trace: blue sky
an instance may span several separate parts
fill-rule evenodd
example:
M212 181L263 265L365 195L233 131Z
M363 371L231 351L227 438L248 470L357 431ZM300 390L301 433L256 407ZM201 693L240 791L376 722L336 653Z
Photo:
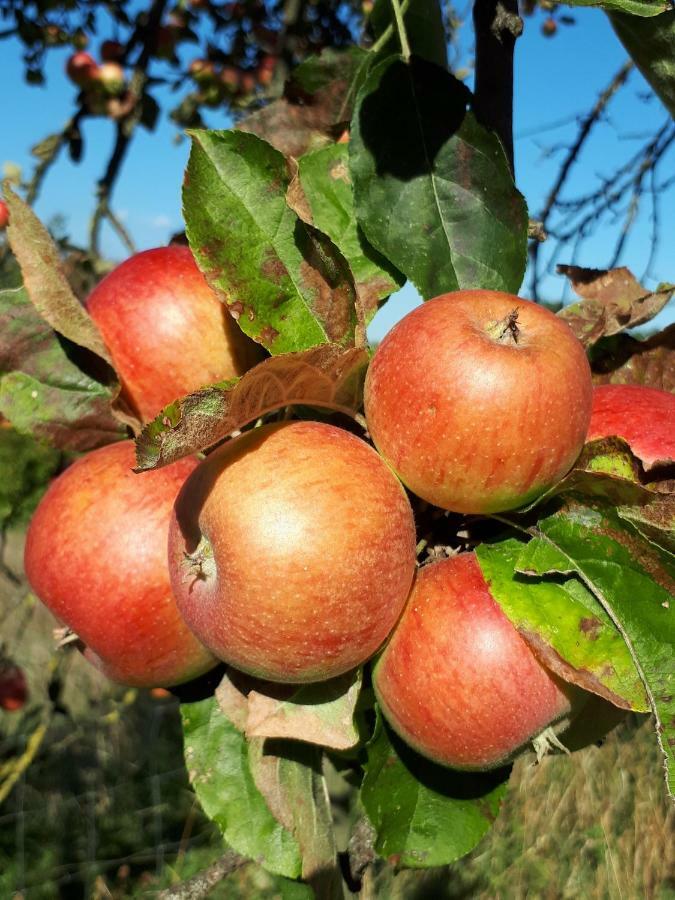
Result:
M575 26L561 26L551 40L540 35L541 15L525 19L525 33L517 44L515 102L516 176L534 217L540 209L559 166L562 148L573 140L579 115L587 111L627 56L601 11L590 9L574 9ZM164 116L153 135L140 129L113 195L113 205L141 249L164 244L171 233L181 228L180 203L181 180L188 153L188 141L176 142L176 128ZM20 165L26 175L33 169L29 148L49 132L60 130L72 111L76 89L66 80L63 69L69 50L53 50L48 54L47 87L30 87L24 84L20 45L13 40L0 41L0 76L3 87L1 104L3 127L0 133L0 165L9 162ZM665 121L667 113L658 100L644 101L650 89L637 71L611 105L607 119L599 125L575 169L569 193L575 195L598 185L598 177L626 158L640 146L638 135L653 132ZM100 177L112 142L113 124L106 120L89 120L84 124L85 153L83 162L76 167L63 155L49 173L35 209L46 222L57 213L66 215L68 231L77 243L85 243L96 178ZM675 266L667 237L675 234L675 187L661 198L662 246L644 283L651 288L661 281L675 281ZM650 226L647 208L642 210L620 261L642 278L649 254ZM610 262L617 227L605 227L584 244L577 263L601 268ZM418 300L413 289L407 287L379 313L373 331L377 337ZM551 277L545 283L546 300L568 299L563 278ZM123 258L124 252L112 233L105 231L103 250L113 258ZM459 43L464 54L470 53L470 23L464 25ZM209 126L226 127L228 123L223 114L209 113ZM195 54L193 46L187 44L186 59ZM166 90L157 96L175 103ZM669 164L675 171L675 153L671 152Z

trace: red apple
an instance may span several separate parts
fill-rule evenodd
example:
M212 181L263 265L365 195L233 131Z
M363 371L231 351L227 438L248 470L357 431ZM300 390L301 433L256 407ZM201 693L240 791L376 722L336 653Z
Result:
M515 508L530 502L559 480L570 469L582 448L590 417L592 388L590 368L582 347L567 325L551 312L531 302L502 292L475 290L444 294L413 310L387 334L371 360L365 387L365 409L369 430L379 451L413 492L434 505L457 512L486 514Z
M675 462L675 395L665 391L639 385L609 384L595 387L593 391L592 413L587 438L591 440L611 436L619 436L627 442L636 456L640 459L646 471Z
M206 385L241 375L261 358L261 351L241 330L205 280L187 247L177 245L140 252L125 261L101 281L87 299L86 306L102 334L122 383L126 399L145 422L152 419L170 402Z
M473 552L428 565L419 570L404 613L374 668L373 683L382 711L394 730L419 753L441 764L457 769L486 770L506 764L536 736L571 712L574 689L561 682L540 664L530 649L492 597Z
M415 527L408 499L398 480L370 446L344 430L325 424L299 421L262 426L248 432L212 453L187 481L178 498L170 531L169 552L172 583L182 614L195 634L221 659L250 674L275 682L310 682L333 678L364 662L380 647L400 615L412 581L415 563Z
M79 459L52 483L37 509L29 527L25 552L25 571L34 591L57 618L75 632L86 646L85 654L109 679L133 686L164 686L182 683L210 669L216 662L191 633L179 613L171 590L166 551L168 528L173 504L183 482L199 463L193 458L184 459L168 467L135 475L134 443L127 441L100 448Z
M0 663L0 708L8 712L15 712L23 709L28 697L28 688L24 672L20 667L10 663Z
M83 87L92 83L97 77L99 68L95 60L89 53L82 51L78 51L70 56L66 64L66 72L70 80L79 87Z
M0 199L0 230L4 229L8 225L9 219L9 211L6 202Z
M106 40L101 43L100 51L101 57L104 62L120 62L124 55L124 47L122 43L116 40Z

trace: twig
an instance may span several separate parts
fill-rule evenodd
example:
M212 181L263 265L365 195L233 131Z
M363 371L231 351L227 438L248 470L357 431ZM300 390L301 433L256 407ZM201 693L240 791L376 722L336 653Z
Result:
M598 98L594 106L581 122L577 138L569 149L553 186L548 196L542 212L539 217L543 229L547 229L548 220L561 192L576 161L594 126L598 122L611 99L624 84L634 66L633 61L629 60L624 63ZM535 241L530 248L532 268L531 295L535 300L539 299L539 281L538 260L540 244Z
M399 0L391 0L392 7L397 30L401 47L401 52L404 60L408 62L410 58L411 54L410 46L404 21L403 14Z
M513 60L516 40L522 32L523 24L518 12L518 0L475 0L473 13L476 47L474 109L476 116L482 124L496 132L502 143L512 171L514 170L513 131Z
M131 253L135 250L130 237L119 221L113 216L109 202L113 187L129 148L130 143L141 116L143 98L148 79L147 68L156 43L156 36L168 0L155 0L149 12L142 40L142 49L134 68L130 89L136 98L136 102L132 111L118 122L115 143L104 174L97 184L97 204L91 219L89 249L92 256L99 256L99 240L100 228L104 220L108 219ZM135 32L131 39L134 43L138 41L138 36Z
M377 54L391 39L394 35L395 31L395 27L393 24L389 24L382 33L378 39L374 42L370 48L370 52L373 54ZM403 0L403 2L399 4L400 13L403 18L408 10L411 0Z
M159 892L156 896L157 900L200 900L208 895L214 887L228 875L251 861L233 851L228 851L213 864L201 872L174 887Z

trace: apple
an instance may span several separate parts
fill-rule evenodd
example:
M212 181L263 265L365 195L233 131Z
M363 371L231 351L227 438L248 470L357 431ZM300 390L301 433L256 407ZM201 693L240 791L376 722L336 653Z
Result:
M0 708L8 712L15 712L23 709L28 697L28 688L24 672L19 666L9 663L0 663Z
M85 645L85 656L110 679L132 686L147 687L175 685L189 680L213 667L216 662L192 634L180 615L171 590L166 551L168 530L173 504L180 488L198 463L193 457L141 475L133 473L135 458L132 440L106 446L81 457L52 483L35 512L28 531L25 552L25 573L35 593L63 624L69 627Z
M675 461L675 395L659 389L638 385L608 384L595 387L593 391L592 412L587 437L588 441L609 436L619 436L627 442L636 456L641 460L646 471L662 466L672 465Z
M121 65L116 62L105 62L99 66L95 76L96 85L100 87L105 94L109 96L117 96L123 92L126 84L126 80L124 71Z
M76 85L80 87L84 87L89 85L97 78L99 68L95 60L89 53L82 51L78 51L70 56L66 64L66 73L70 80Z
M9 220L9 211L6 203L4 200L0 200L0 230L5 229L8 224Z
M557 679L537 659L493 598L473 552L463 554L428 565L419 570L405 610L390 639L374 667L373 684L383 714L400 737L420 753L442 765L464 770L488 770L508 763L548 726L568 717L573 710L574 696L583 693Z
M549 311L529 301L505 293L485 290L470 290L441 295L410 312L385 337L372 358L365 385L365 410L369 431L379 451L410 490L433 505L461 513L487 514L516 508L530 502L555 483L572 467L583 445L590 418L592 393L591 371L584 350L565 322Z
M86 300L87 309L101 332L122 383L126 399L144 421L150 420L172 401L206 385L239 376L262 358L262 351L239 328L227 309L207 283L188 248L174 245L138 253L119 265L99 283Z
M335 677L363 663L381 646L403 610L415 568L415 527L410 504L399 481L371 447L345 430L323 423L294 421L256 427L211 453L187 481L177 499L169 536L169 555L172 584L182 614L192 630L218 658L247 673L267 680L293 683L319 681Z
M101 43L100 51L101 57L104 62L113 62L118 63L124 58L124 47L122 43L116 40L106 40Z

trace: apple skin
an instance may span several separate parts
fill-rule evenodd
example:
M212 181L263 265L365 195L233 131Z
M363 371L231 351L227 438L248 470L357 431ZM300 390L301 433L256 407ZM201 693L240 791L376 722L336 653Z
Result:
M637 385L609 384L595 387L593 393L592 414L587 436L587 441L610 436L619 436L627 442L636 456L642 461L645 471L675 463L675 395L658 389Z
M410 490L431 504L460 513L488 514L524 506L558 481L571 468L583 446L590 418L592 389L590 368L581 344L561 319L533 303L502 292L475 290L444 294L413 310L387 334L373 356L366 379L365 409L369 430L378 449ZM517 311L517 343L506 324L512 311Z
M9 213L7 205L5 201L0 200L0 230L4 229L8 225L9 219Z
M89 85L96 79L99 69L98 65L93 57L88 53L84 51L78 51L70 56L66 64L66 73L69 79L77 86L82 87Z
M420 568L403 615L374 667L373 685L384 716L401 738L423 755L442 765L463 770L490 770L510 762L539 732L570 714L577 689L563 683L542 666L491 595L474 553L466 553Z
M262 351L240 329L199 270L189 249L183 246L170 246L140 252L119 265L98 284L86 300L86 307L101 333L122 383L125 398L143 421L150 421L169 403L208 384L240 376L263 357Z
M20 667L12 664L8 665L4 664L0 666L0 709L10 712L15 712L19 711L24 707L28 697L28 688L24 672Z
M415 565L415 528L410 504L400 482L372 448L358 438L329 424L297 421L263 426L249 431L211 454L187 481L178 498L170 530L169 554L172 583L180 610L191 629L218 658L247 673L272 681L295 683L319 681L335 677L363 663L382 645L401 613L412 582Z
M25 552L25 571L34 592L59 620L77 634L86 647L85 656L110 679L130 686L147 687L176 685L212 669L216 662L189 630L180 615L171 590L166 550L169 521L178 490L199 462L190 457L164 468L137 475L131 470L135 463L133 441L126 441L100 448L79 459L53 482L35 512L28 531Z

